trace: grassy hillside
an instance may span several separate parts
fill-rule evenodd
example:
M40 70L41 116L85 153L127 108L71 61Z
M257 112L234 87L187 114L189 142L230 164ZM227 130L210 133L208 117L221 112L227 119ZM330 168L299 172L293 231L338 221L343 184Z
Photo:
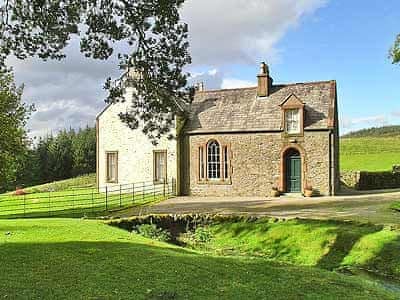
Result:
M96 221L57 219L37 219L35 220L0 221L0 256L3 260L0 275L0 298L15 299L59 299L63 298L80 299L305 299L395 299L396 296L365 280L337 274L315 268L272 263L264 259L212 256L190 251L163 243L150 240L141 237Z
M400 125L395 125L397 126L390 126L376 127L364 129L348 133L342 137L348 138L361 137L396 137L400 136Z
M346 268L357 272L361 269L377 274L385 274L400 281L400 259L397 254L400 247L400 230L395 230L387 227L346 222L310 220L294 220L277 222L267 219L260 219L255 222L240 222L234 221L217 223L206 228L211 232L212 239L204 247L214 253L250 256L259 256L296 265L313 266L330 270Z
M57 192L58 191L64 191L69 189L73 189L79 187L87 187L87 188L96 186L96 174L95 173L91 174L85 175L69 179L58 181L40 185L29 187L24 190L30 193L41 192L53 191Z
M400 135L396 137L357 137L341 138L340 145L340 158L341 170L348 171L352 170L365 171L385 171L392 170L392 166L395 164L400 164Z

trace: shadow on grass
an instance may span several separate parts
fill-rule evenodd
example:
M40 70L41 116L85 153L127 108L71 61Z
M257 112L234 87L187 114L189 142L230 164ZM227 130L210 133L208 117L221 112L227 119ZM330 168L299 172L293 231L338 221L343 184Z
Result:
M330 270L340 267L343 260L350 252L353 248L356 243L363 237L367 235L381 231L384 227L370 224L366 225L357 225L352 228L350 226L342 225L336 222L337 226L334 230L330 230L330 232L335 234L336 236L332 245L329 246L329 251L318 261L317 266L318 267Z
M330 297L347 299L365 297L387 300L390 296L374 286L335 274L313 268L278 265L262 260L249 260L208 256L190 253L183 249L158 247L147 240L147 244L128 242L75 242L53 243L5 243L0 248L0 257L5 258L0 275L0 297L16 298L55 299L65 297L83 299L93 298L98 299L164 299L168 295L173 299L243 299L247 298L258 299L282 298L291 299L308 297L318 299ZM296 283L292 284L295 277Z

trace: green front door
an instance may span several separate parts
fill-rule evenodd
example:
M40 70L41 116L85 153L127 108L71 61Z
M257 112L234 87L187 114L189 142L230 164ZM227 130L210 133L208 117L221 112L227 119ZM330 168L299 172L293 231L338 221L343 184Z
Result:
M293 152L288 153L286 161L286 182L287 192L294 193L300 193L301 191L301 158L298 152L297 151L293 151Z

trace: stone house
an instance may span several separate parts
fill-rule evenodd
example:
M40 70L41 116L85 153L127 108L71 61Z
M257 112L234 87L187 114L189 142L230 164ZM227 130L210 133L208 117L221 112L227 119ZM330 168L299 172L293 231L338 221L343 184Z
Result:
M308 185L322 195L335 195L339 187L339 142L336 82L332 81L286 84L274 84L266 64L262 62L256 87L206 91L200 84L186 119L177 118L175 132L176 140L161 139L157 146L153 146L140 130L130 130L119 120L118 113L124 110L124 104L110 105L97 118L98 145L97 150L98 159L97 173L99 186L146 181L162 182L166 180L175 180L177 184L177 193L181 195L216 196L266 196L274 186L285 193L302 193Z

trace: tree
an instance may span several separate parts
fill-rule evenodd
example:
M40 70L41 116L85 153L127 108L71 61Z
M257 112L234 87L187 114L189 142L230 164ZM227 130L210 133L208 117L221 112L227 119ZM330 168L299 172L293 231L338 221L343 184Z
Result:
M396 64L396 63L400 63L400 34L399 34L396 39L393 47L391 48L390 53L390 58L391 58L393 63Z
M28 106L21 101L23 91L23 87L16 87L12 72L8 71L0 72L0 190L3 191L8 188L9 188L11 183L15 183L17 175L17 171L20 163L28 149L28 141L25 129L25 125L28 118L33 109L33 106Z
M72 146L73 150L73 174L74 176L92 173L96 172L96 129L93 127L87 127L84 129L80 129L73 140Z
M193 99L193 88L186 88L188 75L182 70L191 60L188 50L188 26L180 20L179 9L185 0L33 0L29 1L19 0L0 0L0 33L0 66L5 67L5 60L10 54L22 60L28 57L38 57L42 59L61 59L65 57L64 49L72 37L80 37L80 50L86 57L105 60L113 55L115 47L124 44L126 51L118 53L119 67L126 72L122 79L114 81L108 78L104 86L109 93L106 102L112 103L123 101L125 93L132 93L132 103L128 112L120 114L121 119L132 129L138 128L140 121L144 124L143 131L155 143L159 137L168 133L173 123L175 114L184 112L184 107ZM134 89L127 89L127 82Z

